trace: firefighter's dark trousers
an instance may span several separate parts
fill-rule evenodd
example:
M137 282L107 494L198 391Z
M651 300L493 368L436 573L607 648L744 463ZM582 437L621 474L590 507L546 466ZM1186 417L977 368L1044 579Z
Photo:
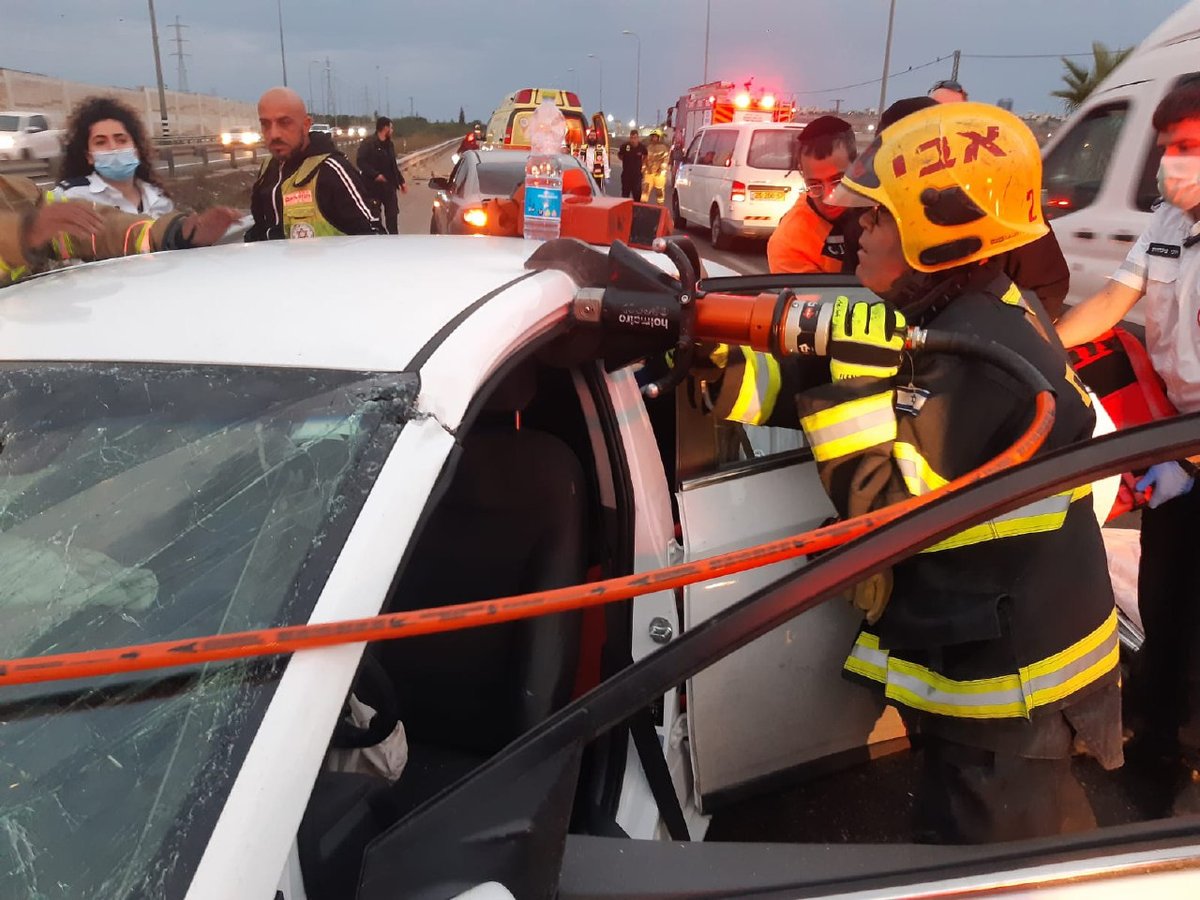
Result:
M1156 509L1143 509L1141 523L1141 556L1138 585L1139 608L1147 639L1134 660L1125 698L1128 720L1140 745L1169 754L1182 750L1193 765L1200 764L1200 716L1200 548L1200 486Z
M1054 759L1034 759L961 745L929 734L916 738L917 751L922 756L920 777L915 803L915 840L922 843L976 844L1041 837L1095 828L1095 820L1085 793L1072 773L1069 755Z

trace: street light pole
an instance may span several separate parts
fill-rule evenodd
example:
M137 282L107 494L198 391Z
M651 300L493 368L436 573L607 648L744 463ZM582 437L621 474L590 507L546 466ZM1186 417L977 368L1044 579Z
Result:
M891 0L885 48L884 64L881 82L881 92L877 116L882 116L885 107L888 77L890 66L890 55L891 51L896 0Z
M708 80L709 45L711 12L711 0L707 0L706 9L705 43L704 48L704 70L702 83L707 84Z
M641 123L640 110L640 67L641 47L640 36L631 30L625 29L622 34L634 37L637 42L636 80L635 99L635 120Z
M282 0L277 0L277 5L279 28L281 59L283 86L287 87L286 58L284 48L283 21L282 16Z
M155 13L153 0L148 0L150 21L152 33L152 40L160 107L161 138L166 138L170 137L167 105L165 95Z
M314 64L321 65L321 60L310 60L307 67L309 103L309 113L311 114L316 111L314 101L313 83L311 76L311 66Z
M602 58L594 53L587 53L588 58L596 59L599 65L599 88L598 92L599 106L600 110L604 110L603 97L603 67Z

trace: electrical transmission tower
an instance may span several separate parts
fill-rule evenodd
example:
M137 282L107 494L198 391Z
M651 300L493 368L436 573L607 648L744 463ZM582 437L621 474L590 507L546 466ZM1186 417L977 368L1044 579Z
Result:
M183 52L183 45L189 42L182 38L182 29L189 26L182 25L177 15L174 23L167 27L175 29L175 35L173 39L177 49L171 54L178 59L177 91L188 92L189 90L185 58L192 55Z

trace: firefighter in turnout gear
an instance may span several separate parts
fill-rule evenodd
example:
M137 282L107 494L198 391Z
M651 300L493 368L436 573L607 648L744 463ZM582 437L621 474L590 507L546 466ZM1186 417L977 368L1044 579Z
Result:
M202 213L189 214L174 212L157 217L143 214L130 214L114 207L61 198L53 191L43 191L33 181L22 177L0 176L0 288L67 260L97 260L164 250L183 249L214 244L240 216L236 210L224 207L213 207Z
M359 173L328 139L321 143L322 135L310 136L311 120L299 95L286 88L272 88L261 97L258 104L261 130L271 156L264 164L252 189L251 206L254 222L245 239L249 242L274 239L386 233L368 198L369 194Z
M654 130L650 135L643 167L643 183L641 197L641 202L651 202L651 196L655 195L654 202L661 206L664 202L665 181L670 159L670 147L663 141L661 132Z
M895 123L850 167L831 201L841 207L864 207L857 276L883 300L835 303L827 374L811 359L796 367L750 351L732 352L717 387L716 412L741 422L800 425L806 435L825 488L841 517L852 517L936 488L978 467L1015 440L1033 418L1029 391L983 360L934 352L906 355L900 331L906 322L942 332L982 335L1017 352L1039 369L1056 390L1056 421L1039 454L1090 438L1096 420L1087 395L1069 368L1063 349L1042 330L996 256L1039 239L1047 230L1038 208L1042 168L1036 140L1020 120L997 107L963 102L922 110ZM1092 813L1068 763L1076 739L1108 769L1122 764L1117 614L1088 485L1039 500L953 535L875 577L852 598L868 615L844 665L847 676L881 692L899 708L924 761L916 802L916 836L919 841L969 843L1036 837L1089 826Z

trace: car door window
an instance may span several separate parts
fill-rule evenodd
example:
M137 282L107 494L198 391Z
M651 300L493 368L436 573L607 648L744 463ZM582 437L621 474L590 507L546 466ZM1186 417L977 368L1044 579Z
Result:
M696 164L701 165L714 165L719 141L719 132L713 131L708 131L701 136L699 148L696 160Z
M30 127L37 131L43 131L47 130L47 123L45 117L41 115L33 115L30 119Z
M692 141L686 153L685 160L685 164L694 164L697 162L702 135L697 135Z
M1098 196L1128 114L1128 102L1123 101L1099 106L1087 114L1046 157L1043 167L1044 205L1048 211L1061 214L1084 208L1092 204Z
M452 172L450 178L451 190L453 194L460 197L464 194L468 173L468 168L467 161L464 157L458 164Z
M1149 212L1161 197L1156 179L1163 152L1157 144L1157 134L1152 131L1148 136L1148 145L1145 160L1135 199L1135 206L1140 211ZM1172 90L1179 87L1200 83L1200 72L1187 74L1179 78L1172 87Z
M738 132L731 130L722 130L715 133L717 138L713 164L720 167L730 167L733 163L733 158L737 143Z

